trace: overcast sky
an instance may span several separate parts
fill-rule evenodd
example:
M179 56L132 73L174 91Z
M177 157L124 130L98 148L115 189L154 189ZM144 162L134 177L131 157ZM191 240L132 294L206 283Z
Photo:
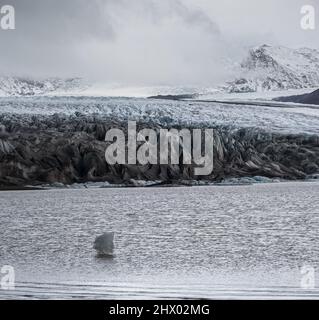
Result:
M11 4L16 8L16 31L0 31L0 75L63 76L79 76L101 81L140 85L175 84L212 84L227 76L228 71L223 67L222 60L227 59L240 59L248 47L263 44L282 45L292 47L306 46L319 48L319 17L317 23L317 31L303 31L300 26L300 9L303 4L313 4L319 14L319 3L314 0L155 0L68 0L64 1L44 0L0 0L0 5Z

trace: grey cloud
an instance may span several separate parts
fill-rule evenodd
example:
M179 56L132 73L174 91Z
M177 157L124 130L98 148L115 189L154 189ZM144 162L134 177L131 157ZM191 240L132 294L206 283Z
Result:
M304 4L304 0L269 0L265 1L245 0L92 0L69 0L65 1L43 0L3 0L7 4L13 4L16 9L16 30L9 32L0 31L0 74L7 74L41 76L81 76L111 82L126 82L132 84L212 84L228 77L229 71L224 68L221 61L227 58L238 59L247 47L264 43L279 44L290 46L308 46L319 47L317 32L306 33L299 29L300 7ZM318 3L313 0L309 0L313 5Z
M191 25L200 27L201 28L205 31L206 31L212 35L220 34L220 30L218 26L204 11L197 8L190 8L186 6L180 1L173 1L172 6L175 12L183 18L185 22Z

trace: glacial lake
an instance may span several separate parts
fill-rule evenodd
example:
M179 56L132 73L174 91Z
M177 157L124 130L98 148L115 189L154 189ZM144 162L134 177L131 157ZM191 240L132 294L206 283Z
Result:
M297 299L319 298L319 289L315 288L301 288L302 275L300 270L303 265L309 265L319 273L319 182L291 182L240 186L223 186L152 188L61 189L40 191L0 191L0 266L11 265L15 270L15 290L0 290L0 299L60 298L65 299L79 298L94 299L192 298L245 299ZM98 258L93 248L94 238L106 231L115 231L115 256L111 258Z

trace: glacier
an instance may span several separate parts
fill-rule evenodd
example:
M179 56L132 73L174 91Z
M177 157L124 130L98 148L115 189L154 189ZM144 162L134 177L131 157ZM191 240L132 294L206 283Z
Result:
M40 119L46 116L63 115L77 118L77 116L99 116L117 119L123 121L134 121L155 124L162 126L196 126L201 127L226 126L233 129L255 127L268 131L282 133L298 133L319 134L319 107L308 108L302 105L282 102L281 107L273 107L269 101L269 106L252 105L238 104L224 103L205 101L175 101L132 98L92 97L49 97L9 97L0 99L0 114L3 120L20 116L28 122L34 116Z
M0 99L0 124L4 127L0 145L4 146L0 152L0 188L13 187L49 185L53 184L70 185L85 183L108 183L117 185L142 186L131 181L161 182L173 185L201 179L210 182L234 181L241 178L264 177L271 179L283 179L287 180L304 179L319 173L319 109L296 105L285 104L279 107L274 105L265 106L210 102L206 101L176 101L144 99L93 97L9 97ZM192 165L110 165L106 163L104 156L106 148L105 133L112 128L126 129L128 120L137 121L137 130L151 128L157 131L161 128L214 128L214 169L212 174L203 178L195 177Z

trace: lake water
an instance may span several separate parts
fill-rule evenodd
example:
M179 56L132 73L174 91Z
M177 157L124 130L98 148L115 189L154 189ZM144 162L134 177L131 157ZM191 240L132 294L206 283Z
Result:
M303 289L300 285L302 275L300 269L305 263L319 271L319 182L291 182L242 186L225 186L158 188L125 188L0 192L0 266L11 265L15 268L16 283L15 290L6 291L0 289L0 298L209 298L261 298L319 298L319 289ZM98 258L92 248L95 237L106 231L115 231L115 258Z

